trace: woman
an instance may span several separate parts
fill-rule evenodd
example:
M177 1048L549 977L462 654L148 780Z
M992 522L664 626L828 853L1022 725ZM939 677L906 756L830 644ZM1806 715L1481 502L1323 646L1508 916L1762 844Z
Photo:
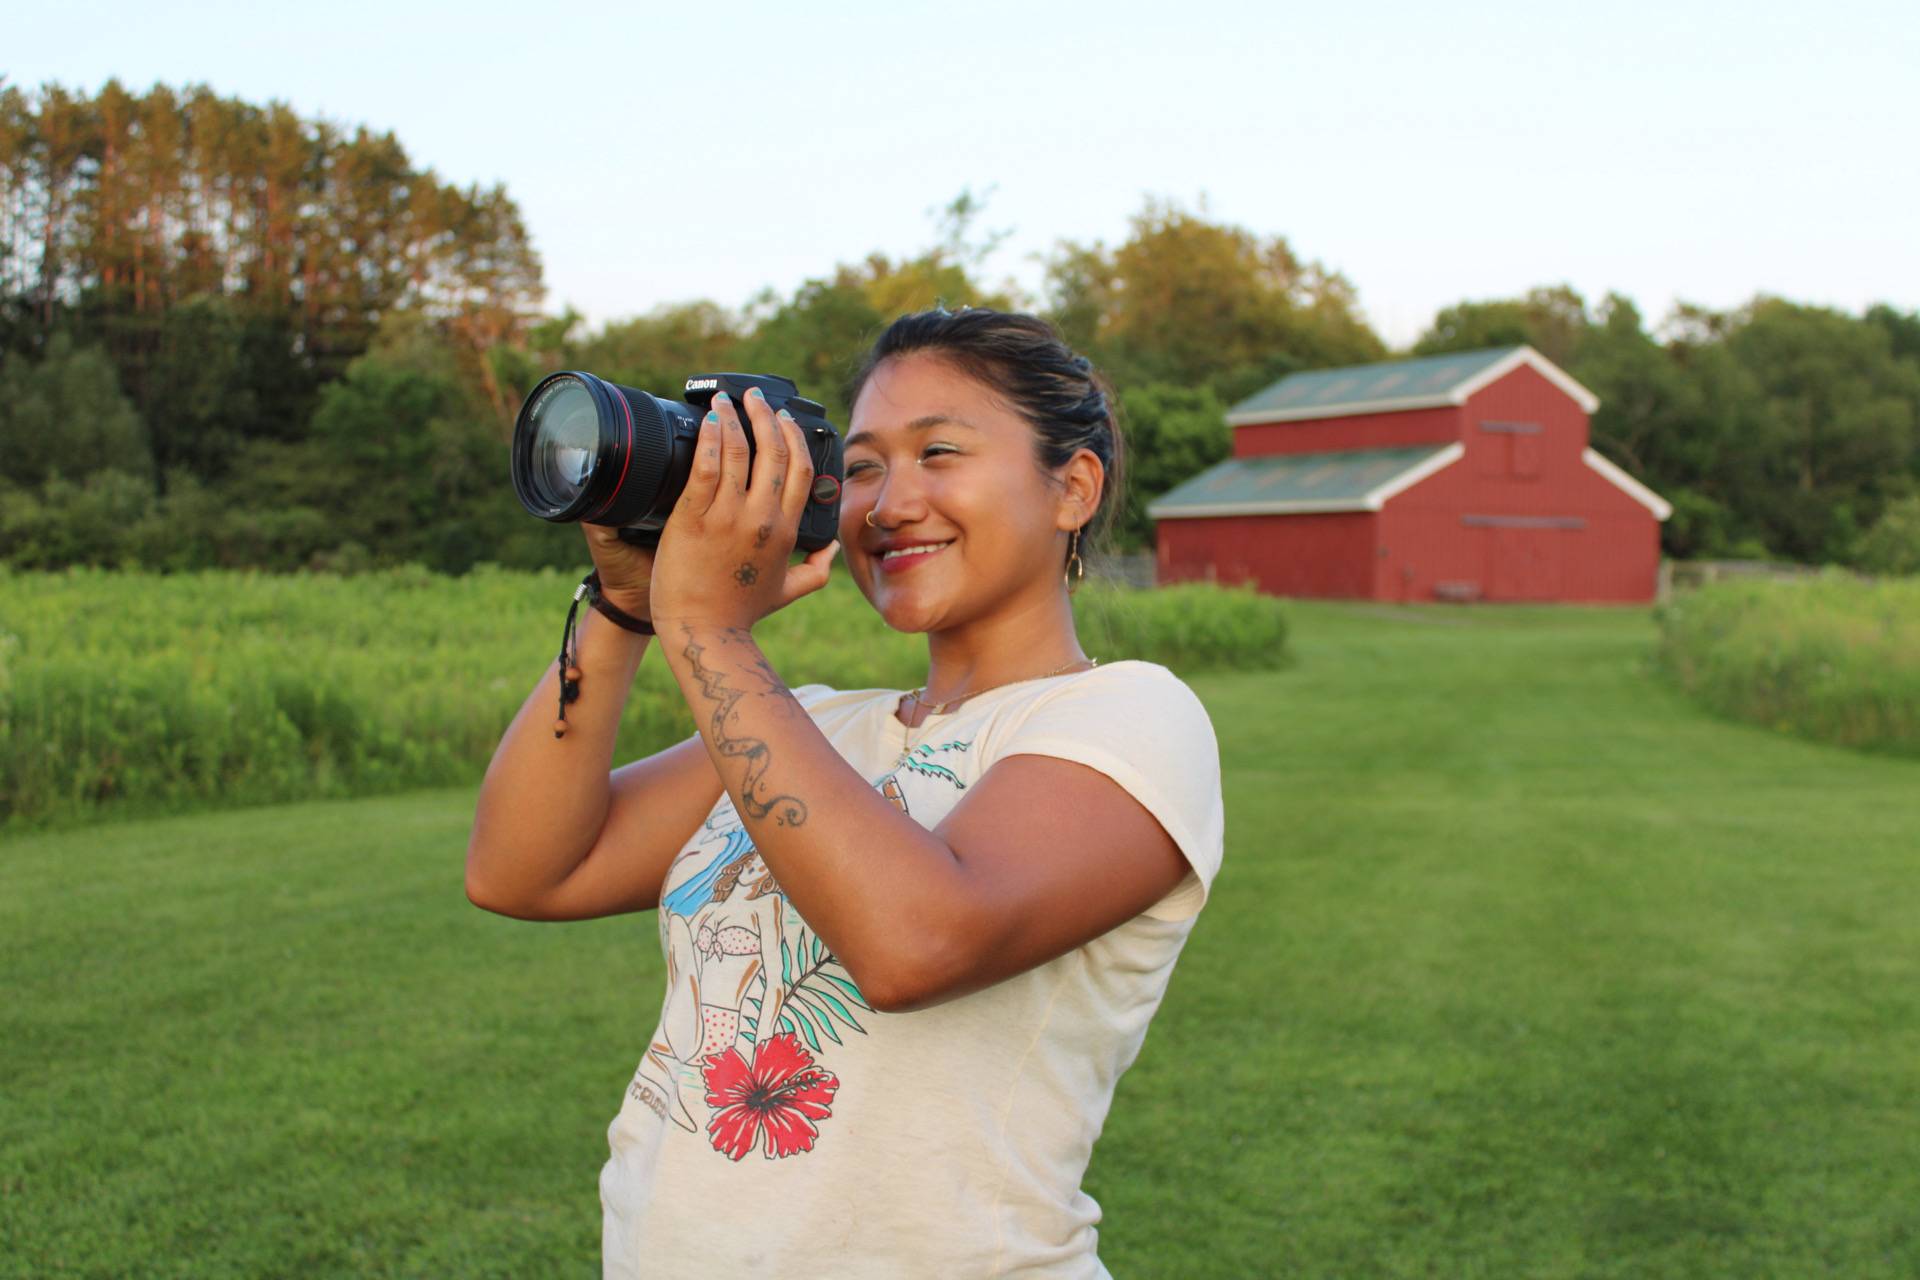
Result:
M755 397L707 415L690 481L652 556L584 525L607 601L651 626L700 729L697 737L607 774L623 699L649 639L590 611L578 634L578 691L561 739L548 731L562 672L550 668L503 738L480 796L466 879L475 904L524 919L574 919L658 908L669 982L659 1026L612 1123L601 1183L606 1275L933 1276L1097 1276L1097 1205L1079 1186L1119 1076L1133 1060L1221 859L1223 827L1217 743L1199 700L1161 665L1088 657L1077 642L1069 600L1082 534L1115 510L1122 448L1103 381L1038 318L966 308L902 316L880 336L851 386L839 543L787 565L813 475L798 428ZM840 547L859 588L891 628L928 634L928 680L916 691L787 686L753 640L758 620L822 586ZM760 443L750 465L742 414Z

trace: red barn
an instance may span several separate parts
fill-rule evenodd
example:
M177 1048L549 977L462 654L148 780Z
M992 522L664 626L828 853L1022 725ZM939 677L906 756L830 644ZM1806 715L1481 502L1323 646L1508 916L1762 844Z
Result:
M1233 456L1183 483L1148 505L1157 526L1158 582L1200 579L1253 584L1268 594L1406 601L1454 599L1639 603L1654 600L1659 562L1659 525L1672 511L1665 501L1589 447L1589 416L1599 403L1593 394L1530 347L1520 346L1293 374L1232 407Z

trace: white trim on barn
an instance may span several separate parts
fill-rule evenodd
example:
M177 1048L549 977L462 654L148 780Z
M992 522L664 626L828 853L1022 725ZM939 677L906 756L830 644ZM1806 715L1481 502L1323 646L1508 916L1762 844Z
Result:
M1453 388L1454 404L1462 404L1469 397L1523 364L1528 365L1577 402L1589 416L1596 411L1600 403L1598 397L1531 347L1522 346L1511 354Z
M1671 505L1636 480L1630 475L1590 447L1583 449L1582 458L1585 463L1613 484L1646 507L1661 521L1667 520L1673 511Z
M1465 452L1463 444L1456 441L1355 499L1313 500L1298 499L1259 503L1171 507L1150 503L1147 510L1152 519L1225 517L1236 516L1379 511L1387 500L1461 458Z
M1523 364L1529 366L1569 396L1589 415L1596 411L1600 402L1597 396L1529 346L1522 346L1487 368L1442 393L1280 410L1252 411L1225 415L1230 426L1335 418L1415 409L1460 406L1472 395Z

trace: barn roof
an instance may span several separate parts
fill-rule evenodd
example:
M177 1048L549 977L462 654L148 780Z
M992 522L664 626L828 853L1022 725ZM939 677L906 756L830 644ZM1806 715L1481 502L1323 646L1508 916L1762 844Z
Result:
M1203 517L1378 510L1388 498L1463 456L1462 444L1449 443L1347 451L1257 456L1226 460L1175 487L1147 506L1152 518Z
M1226 420L1232 424L1312 419L1462 404L1475 392L1521 365L1530 365L1591 413L1599 406L1597 397L1529 346L1493 348L1292 374L1230 407Z

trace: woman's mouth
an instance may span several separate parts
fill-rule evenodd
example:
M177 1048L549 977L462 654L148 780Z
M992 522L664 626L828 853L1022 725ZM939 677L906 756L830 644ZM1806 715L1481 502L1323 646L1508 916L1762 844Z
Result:
M879 566L883 573L897 573L918 565L951 545L952 540L940 543L920 545L887 551L877 558Z

